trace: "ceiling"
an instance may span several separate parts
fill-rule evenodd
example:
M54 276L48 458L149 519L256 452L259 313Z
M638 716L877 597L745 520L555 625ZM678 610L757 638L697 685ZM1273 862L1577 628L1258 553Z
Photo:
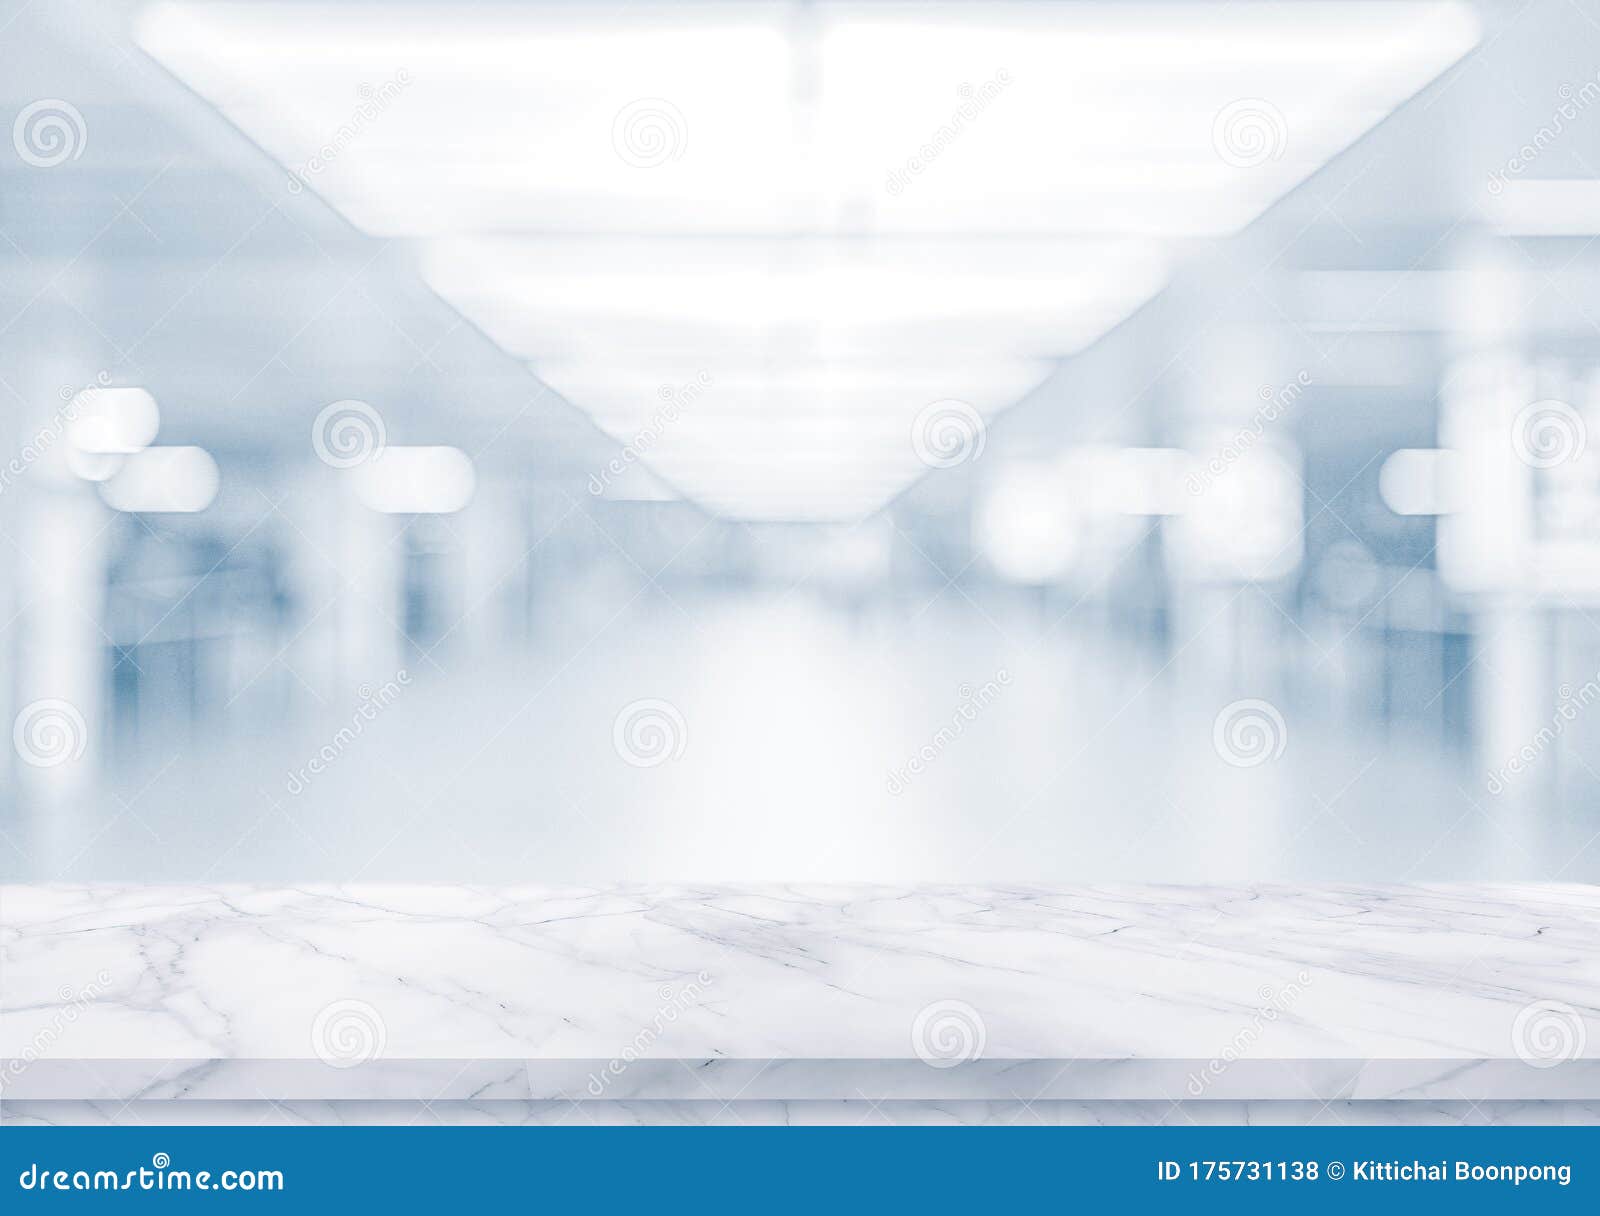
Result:
M401 251L450 306L689 498L732 519L859 519L959 451L983 445L987 422L1156 295L1192 245L1242 229L1465 54L1479 37L1470 7L1433 3L877 5L318 5L272 2L149 5L136 24L138 44L278 162L285 201L322 198L366 236Z

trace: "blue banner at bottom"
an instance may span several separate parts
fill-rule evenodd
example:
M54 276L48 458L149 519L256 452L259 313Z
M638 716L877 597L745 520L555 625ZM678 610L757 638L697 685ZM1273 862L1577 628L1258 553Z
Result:
M1132 1205L1136 1211L1237 1212L1249 1204L1292 1203L1297 1212L1411 1211L1448 1203L1451 1212L1600 1211L1600 1127L1149 1128L1002 1127L603 1127L268 1127L59 1128L11 1127L0 1132L3 1207L10 1213L71 1208L272 1206L287 1211L443 1211L484 1204L673 1213L723 1208L767 1212L965 1212L1021 1207L1063 1210L1086 1202Z

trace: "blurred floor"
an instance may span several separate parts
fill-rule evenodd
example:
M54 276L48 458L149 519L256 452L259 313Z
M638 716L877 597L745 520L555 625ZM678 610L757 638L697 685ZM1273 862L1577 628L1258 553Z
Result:
M306 695L277 723L246 708L208 713L194 737L141 747L136 761L107 775L107 786L61 804L14 807L3 824L4 877L18 879L187 881L446 880L472 883L765 880L1000 882L1527 879L1593 881L1600 876L1600 849L1589 808L1496 800L1468 775L1466 759L1423 732L1365 733L1275 691L1283 749L1246 768L1217 735L1219 712L1250 689L1207 695L1178 678L1182 662L1051 627L1055 615L1024 599L979 610L952 589L931 600L853 610L806 594L688 597L649 590L616 611L556 626L541 644L477 660L413 662L402 683L353 689L319 707Z

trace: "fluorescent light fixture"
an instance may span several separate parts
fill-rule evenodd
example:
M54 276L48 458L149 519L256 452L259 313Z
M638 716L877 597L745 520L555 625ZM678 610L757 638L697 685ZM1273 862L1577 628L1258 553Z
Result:
M652 398L623 387L616 368L682 365L710 373L716 385L639 458L691 498L722 514L829 520L876 507L928 470L895 434L928 402L957 398L990 418L1039 383L1011 370L1028 361L1046 364L1084 349L1158 293L1188 240L1238 231L1473 47L1479 24L1470 5L1406 0L1341 3L988 4L508 5L233 3L156 3L139 20L139 43L279 160L289 191L315 190L364 231L417 242L423 275L442 296L627 445L652 416ZM1163 506L1135 469L1126 495L1139 512Z
M1261 442L1251 447L1245 455L1205 482L1199 493L1193 494L1184 513L1164 522L1164 550L1168 565L1179 577L1194 581L1266 581L1286 576L1298 567L1303 555L1303 488L1298 469L1299 455L1287 447ZM1213 436L1190 445L1193 451L1219 450L1228 439Z
M130 513L193 513L202 511L211 504L219 488L220 476L216 462L203 448L192 446L157 446L147 448L124 457L120 469L99 487L102 499L115 510Z
M570 399L585 403L599 425L625 448L707 509L741 518L776 518L779 500L794 519L847 519L871 512L930 467L917 451L917 419L930 403L954 397L969 405L980 421L1015 401L1048 377L1053 365L1045 360L1011 359L1002 361L893 366L818 363L763 367L718 363L716 375L663 361L648 366L581 360L535 364L542 377ZM813 502L804 506L808 486Z
M510 352L537 361L615 363L621 351L633 362L701 357L700 368L721 370L731 360L823 358L896 363L958 361L965 356L1058 358L1081 348L1133 312L1165 284L1171 259L1160 245L1150 241L1016 240L659 239L561 240L502 238L435 241L425 246L421 269L429 283Z
M118 472L125 461L125 455L118 453L85 452L69 442L64 449L67 466L74 475L83 480L97 483L106 481Z
M1443 449L1399 449L1387 457L1380 469L1379 480L1380 495L1390 510L1400 515L1441 515L1455 511L1457 466L1456 453Z
M154 441L159 428L159 410L153 397L146 389L135 387L98 386L84 389L73 398L70 407L69 442L82 453L97 455L130 454L146 447Z
M341 474L352 478L358 500L371 509L390 514L446 514L461 510L470 502L475 488L475 473L471 459L459 449L446 446L407 446L387 445L379 456Z
M706 419L732 423L741 418L800 423L817 417L897 418L945 395L971 401L984 411L997 411L1040 384L1055 367L1049 360L1015 358L954 364L937 360L862 365L842 362L808 362L756 365L720 360L715 374L660 361L643 364L619 358L607 364L586 361L538 362L534 366L540 377L561 393L590 402L597 416L622 422L658 420L663 426Z
M981 495L974 522L976 544L995 571L1008 580L1027 585L1044 585L1060 581L1072 568L1081 546L1084 520L1061 469L1053 462L1018 462L1004 468Z
M1332 157L1473 46L1479 29L1471 7L1457 3L947 4L923 9L853 4L717 6L629 5L485 7L268 3L154 4L139 21L139 42L359 224L385 237L493 230L776 231L832 225L842 212L865 213L876 231L1024 231L1200 234L1233 231ZM1241 98L1262 100L1273 154L1218 160L1216 116ZM666 151L628 136L649 126L673 143Z

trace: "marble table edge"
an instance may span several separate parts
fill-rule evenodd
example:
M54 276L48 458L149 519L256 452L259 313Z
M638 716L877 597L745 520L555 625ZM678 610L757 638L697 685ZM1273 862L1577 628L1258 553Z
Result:
M1535 1068L1517 1059L1264 1059L1235 1061L1219 1073L1208 1072L1206 1059L978 1059L940 1068L916 1059L749 1059L718 1057L638 1059L618 1070L605 1059L373 1059L345 1069L314 1059L40 1059L18 1070L4 1069L0 1100L376 1100L808 1100L1260 1100L1587 1101L1600 1099L1600 1058L1573 1059L1553 1068Z

